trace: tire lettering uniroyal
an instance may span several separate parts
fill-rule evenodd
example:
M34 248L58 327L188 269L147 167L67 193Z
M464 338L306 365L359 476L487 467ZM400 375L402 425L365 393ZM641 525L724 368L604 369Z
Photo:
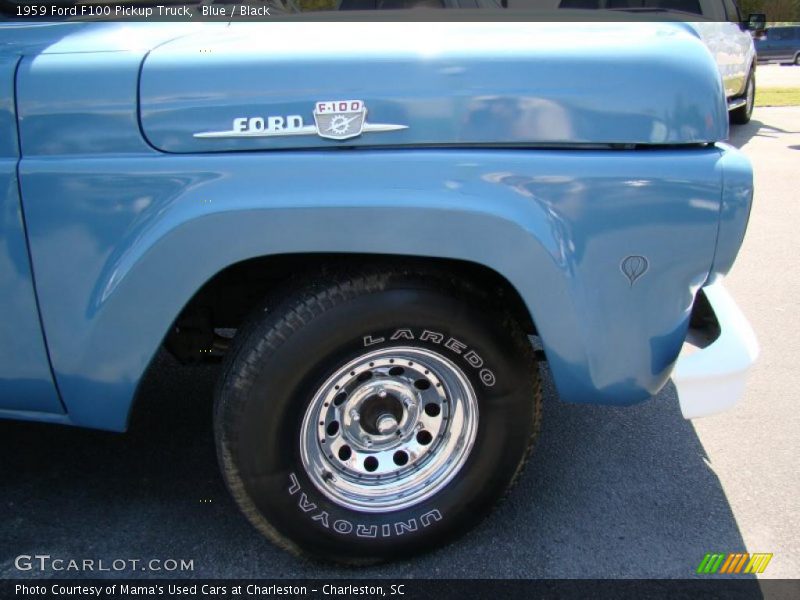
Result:
M442 515L438 509L432 509L417 518L413 517L406 520L387 523L366 525L361 523L354 523L345 519L336 519L331 526L331 515L325 510L320 510L315 503L310 501L307 495L302 489L297 476L293 473L289 474L290 483L288 490L291 497L297 495L298 499L297 505L303 514L309 515L312 521L327 529L331 529L340 535L354 535L362 538L393 537L415 532L422 528L426 528L443 519Z
M441 521L442 517L441 513L436 509L432 509L420 517L420 521L423 527L427 527L434 521Z
M368 527L362 524L358 524L356 530L356 534L358 537L373 538L377 538L378 526L376 525L371 525Z
M338 533L346 535L353 531L353 525L349 521L342 519L339 520L335 521L333 525L333 529Z
M293 495L299 491L300 491L301 487L299 483L295 474L290 472L290 484L289 491L290 495Z
M324 527L329 528L328 514L326 511L322 511L322 512L312 517L312 520L320 522Z
M395 530L397 535L402 535L406 532L413 532L417 530L417 521L414 517L406 521L395 522Z
M298 505L304 512L309 512L314 510L317 506L314 502L309 502L307 497L305 493L301 493Z

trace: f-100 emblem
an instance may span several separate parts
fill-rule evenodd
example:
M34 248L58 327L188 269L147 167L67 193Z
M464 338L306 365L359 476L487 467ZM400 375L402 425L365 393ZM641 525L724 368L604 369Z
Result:
M341 140L353 138L369 132L384 132L408 129L407 125L376 123L367 123L367 108L362 100L335 100L317 102L313 111L314 125L306 125L302 115L238 117L234 119L230 130L194 133L194 138L227 138L270 137L308 135L318 135L326 139Z
M366 115L366 109L363 102L356 100L350 101L339 101L317 102L314 112L314 117L318 133L321 137L333 139L346 139L359 136L362 132Z

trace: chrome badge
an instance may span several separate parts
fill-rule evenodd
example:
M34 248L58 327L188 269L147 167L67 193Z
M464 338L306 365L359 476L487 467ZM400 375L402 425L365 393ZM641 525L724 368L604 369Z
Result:
M345 140L359 136L363 133L393 131L407 129L407 125L376 123L367 123L367 108L362 100L336 100L317 102L313 111L314 125L305 125L302 115L238 117L233 119L231 130L194 133L194 138L227 138L272 137L306 135L318 135L323 138L335 140Z
M337 101L317 102L314 112L314 117L318 135L324 138L335 139L347 139L361 135L366 117L366 109L363 102L356 100L349 101Z

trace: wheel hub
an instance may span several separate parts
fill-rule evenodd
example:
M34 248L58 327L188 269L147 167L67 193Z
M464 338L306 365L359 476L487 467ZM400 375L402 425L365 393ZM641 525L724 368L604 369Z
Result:
M399 509L420 502L434 493L451 480L464 463L473 443L477 429L477 399L469 381L456 365L437 353L417 348L403 347L369 352L341 367L317 390L305 414L301 432L301 459L311 480L327 497L345 507L367 512L380 512Z
M394 441L393 435L401 432L401 428L416 425L419 409L419 402L412 388L405 382L384 377L380 369L372 373L375 378L355 388L341 405L343 436L355 446L372 448L385 446L387 441Z

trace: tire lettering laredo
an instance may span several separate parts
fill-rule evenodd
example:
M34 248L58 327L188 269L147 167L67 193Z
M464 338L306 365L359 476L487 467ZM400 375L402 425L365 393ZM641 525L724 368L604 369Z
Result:
M397 330L389 337L389 341L406 340L414 340L427 341L444 347L461 356L471 366L479 371L478 375L482 383L488 387L494 386L496 382L495 374L489 369L484 367L484 361L475 351L470 349L466 344L453 337L445 338L444 334L424 329L417 338L411 329L402 328ZM363 345L366 347L386 342L386 337L375 337L368 335L363 337Z
M442 515L437 509L433 509L423 514L417 518L413 517L409 519L392 523L385 523L380 526L376 525L367 525L355 523L345 519L337 519L332 521L327 511L318 509L317 505L309 500L306 494L302 489L295 473L289 473L290 485L288 489L290 495L298 498L298 506L302 512L307 514L312 513L311 519L327 529L331 529L337 533L344 535L354 534L358 537L367 538L388 537L402 535L407 532L414 532L421 528L425 528L438 521L442 521Z

